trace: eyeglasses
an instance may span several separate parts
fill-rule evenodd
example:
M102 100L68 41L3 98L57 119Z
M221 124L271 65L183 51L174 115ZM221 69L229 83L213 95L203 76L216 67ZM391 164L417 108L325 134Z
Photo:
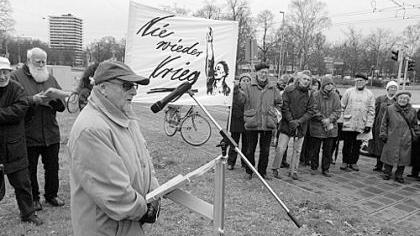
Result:
M136 91L138 88L138 84L132 82L124 81L117 79L118 80L114 80L106 81L113 84L116 84L121 85L124 90L127 91L131 90L133 87ZM113 81L120 81L123 83L118 83Z

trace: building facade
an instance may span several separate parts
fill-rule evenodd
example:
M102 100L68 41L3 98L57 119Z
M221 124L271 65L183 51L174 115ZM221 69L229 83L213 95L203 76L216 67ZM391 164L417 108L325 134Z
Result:
M73 58L73 65L78 66L83 64L83 52L82 48L83 42L83 23L82 19L76 17L70 14L66 14L59 16L49 16L49 39L50 47L58 50L63 51L63 55L71 55Z

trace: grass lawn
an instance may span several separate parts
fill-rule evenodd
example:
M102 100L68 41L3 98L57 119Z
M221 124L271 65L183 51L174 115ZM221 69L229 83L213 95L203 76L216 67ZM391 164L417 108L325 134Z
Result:
M298 229L288 217L283 210L257 179L246 180L238 159L236 170L226 172L225 225L225 235L306 235L310 236L323 235L419 235L418 232L362 214L358 210L347 205L339 199L312 193L277 180L268 181L274 190L300 221L304 223L304 227ZM193 147L183 142L179 134L169 138L164 134L162 126L163 112L156 114L151 113L149 107L141 104L135 104L135 109L142 123L142 130L148 142L148 147L154 163L159 181L163 183L180 173L185 174L195 169L216 157L220 152L215 146L220 139L215 129L209 142L200 147ZM68 172L69 164L66 143L72 125L77 114L62 113L58 115L62 138L62 144L60 154L60 188L59 195L65 200L66 204L63 208L54 208L44 204L44 210L39 212L39 216L45 220L45 224L39 227L20 223L19 214L12 189L8 184L5 198L0 204L0 235L71 235L69 180ZM162 210L158 223L144 227L148 235L212 235L212 222L164 198L162 202ZM182 189L190 192L204 200L212 202L214 189L214 173L209 172L187 184ZM216 107L209 110L224 128L226 124L227 113L224 108ZM40 164L39 178L41 193L43 189L42 165Z

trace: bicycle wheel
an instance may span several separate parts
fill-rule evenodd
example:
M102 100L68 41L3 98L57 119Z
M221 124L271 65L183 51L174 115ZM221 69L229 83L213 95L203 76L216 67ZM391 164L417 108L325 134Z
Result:
M195 146L199 146L207 142L209 139L211 135L211 128L210 124L207 119L206 119L199 114L192 114L183 120L180 127L181 127L181 136L184 140L185 141L191 145Z
M66 105L67 109L69 113L74 113L78 111L79 109L79 97L78 93L74 92L67 98Z
M180 119L179 115L177 111L173 109L169 109L165 112L164 123L164 130L167 136L171 136L175 135L176 132L179 124L180 123Z

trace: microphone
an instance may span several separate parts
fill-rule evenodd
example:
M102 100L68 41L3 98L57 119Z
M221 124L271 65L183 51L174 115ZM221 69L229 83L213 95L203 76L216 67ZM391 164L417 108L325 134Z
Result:
M160 111L170 102L176 98L180 97L181 96L190 89L191 89L192 85L192 84L188 82L185 82L180 85L173 91L165 97L162 100L158 101L151 106L151 109L153 113L156 113Z

